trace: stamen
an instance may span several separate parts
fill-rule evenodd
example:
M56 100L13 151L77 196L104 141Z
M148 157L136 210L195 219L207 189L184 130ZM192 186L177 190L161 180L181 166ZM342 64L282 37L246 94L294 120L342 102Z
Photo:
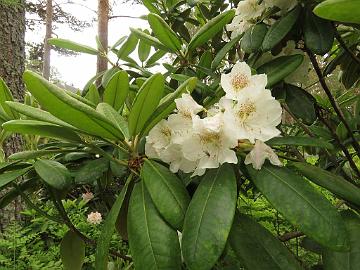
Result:
M243 74L237 74L232 78L231 82L232 86L238 91L248 86L249 84L249 78Z

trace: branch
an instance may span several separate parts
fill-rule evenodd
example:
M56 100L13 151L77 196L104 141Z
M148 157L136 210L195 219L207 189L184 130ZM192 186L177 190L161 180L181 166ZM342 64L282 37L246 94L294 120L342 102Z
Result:
M334 30L335 34L335 37L339 43L342 48L350 55L352 59L360 65L360 59L355 55L353 51L348 48L345 43L341 36L338 32L335 26L334 25L335 31Z
M352 140L352 144L358 156L360 157L360 146L356 139L355 138L352 130L349 125L345 119L344 115L336 101L332 95L331 91L327 85L317 61L315 56L311 51L306 48L305 49L310 59L319 79L320 83L326 94L332 106L340 120L344 125L348 133Z
M285 242L297 237L304 236L304 233L303 233L299 231L296 231L292 232L286 233L278 237L279 240L283 242Z
M144 18L134 16L126 15L112 15L114 16L109 16L109 19L119 18L123 18L138 19L142 19Z
M332 128L328 122L323 118L320 111L319 110L318 117L320 120L329 130L337 143L342 150L348 160L350 166L356 174L359 178L360 176L360 172L355 163L347 148L342 144L340 139L336 133ZM353 180L347 179L347 181L348 181L356 185L357 185Z

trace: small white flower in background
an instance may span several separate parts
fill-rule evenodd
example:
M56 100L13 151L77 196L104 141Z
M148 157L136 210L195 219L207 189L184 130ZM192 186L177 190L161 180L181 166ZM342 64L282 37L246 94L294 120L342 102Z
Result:
M251 75L251 68L244 62L240 62L235 64L230 73L221 75L221 85L226 94L225 97L231 99L237 100L243 96L243 91L247 90L251 91L255 89L265 89L267 82L267 76L264 74L255 75Z
M246 157L245 162L243 162L247 165L252 164L253 168L259 171L267 158L269 160L271 164L278 166L282 166L282 164L278 157L271 147L270 147L263 142L257 139L254 147Z
M102 217L100 213L98 212L91 212L87 217L87 221L92 224L100 224L102 220Z
M91 192L87 192L82 194L82 199L86 202L87 202L93 199L94 197L93 193Z
M255 139L266 141L279 135L280 131L275 127L281 123L282 109L280 103L272 96L270 90L258 88L250 89L242 91L242 95L235 101L224 98L221 99L219 103L224 108L224 115L225 129L227 134L231 134L239 140L247 139L254 144Z
M198 163L197 167L193 175L201 175L209 168L217 168L220 164L227 163L237 163L237 158L235 152L230 148L234 148L237 144L237 139L229 138L223 131L223 120L222 115L220 113L214 116L201 119L197 116L194 120L193 127L193 136L187 138L184 142L182 146L183 153L185 158Z

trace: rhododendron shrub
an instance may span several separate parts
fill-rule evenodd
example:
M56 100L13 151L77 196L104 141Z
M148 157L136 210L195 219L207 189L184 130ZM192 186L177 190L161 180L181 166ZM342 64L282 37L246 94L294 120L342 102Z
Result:
M68 236L62 243L62 250L86 244L96 246L96 269L106 269L117 257L136 269L182 269L199 270L222 269L303 269L301 258L283 243L295 238L301 239L303 247L322 255L320 269L359 269L360 198L359 141L359 99L355 90L359 86L360 62L358 21L351 13L349 6L355 11L356 1L328 0L317 6L317 1L249 0L235 1L142 1L149 12L145 17L149 24L149 29L132 29L129 37L122 37L111 48L96 48L62 39L50 39L52 45L82 53L101 55L109 59L110 69L93 77L78 94L64 90L31 71L26 71L23 77L28 93L24 103L14 101L7 86L1 81L0 109L3 137L20 132L30 148L14 154L1 164L0 186L8 191L0 199L1 208L20 194L38 213L69 226ZM239 201L256 200L260 195L295 229L283 235L275 235L255 220ZM69 196L89 205L88 222L103 229L98 239L91 239L72 222L63 206L63 200ZM124 255L109 249L111 236L118 232L129 244L129 253ZM75 248L62 259L74 269L81 269L83 256ZM59 213L56 217L43 212L36 196L51 201Z

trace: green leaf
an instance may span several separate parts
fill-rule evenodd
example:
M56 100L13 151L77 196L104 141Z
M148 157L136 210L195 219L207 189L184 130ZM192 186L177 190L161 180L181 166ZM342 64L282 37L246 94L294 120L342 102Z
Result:
M158 105L163 93L165 80L163 76L159 73L150 77L142 86L136 96L131 110L128 118L130 135L135 135L139 133L143 129L146 122L150 117L155 110Z
M271 146L284 146L288 145L299 146L303 146L316 147L323 148L331 150L334 149L334 146L323 139L310 137L289 136L285 136L287 137L275 137L267 141L266 144L267 144Z
M132 177L129 177L125 185L122 189L106 218L102 227L100 236L97 241L97 245L95 257L95 269L100 270L108 270L108 257L109 253L110 241L114 233L115 225L126 195L130 181L131 181Z
M45 137L61 139L72 142L82 142L81 138L74 132L70 129L66 127L61 127L50 123L34 120L12 120L3 124L2 126L4 130L22 134L35 135L39 135Z
M93 104L97 105L100 101L100 96L98 90L94 84L91 84L87 93L85 96L85 98L92 102Z
M8 106L6 103L8 101L13 101L13 98L10 90L5 83L1 77L0 80L0 105L3 109L7 116L11 118L11 119L15 119L19 118L19 115L14 111L10 108Z
M314 97L303 89L294 85L286 84L285 86L286 96L285 101L289 109L293 115L302 120L305 124L310 125L317 119L315 108L316 101Z
M0 174L0 189L5 186L11 182L15 180L19 177L27 173L31 168L32 167L28 167L28 168L6 172Z
M343 178L328 171L322 169L316 166L311 165L306 163L295 162L290 164L295 167L300 173L316 184L323 187L344 199L360 207L360 189L347 181Z
M163 57L166 53L166 51L160 50L157 51L148 59L146 63L146 67L148 67L152 65L156 64L157 61Z
M19 113L35 120L37 120L50 123L61 126L67 127L71 129L75 129L74 127L63 121L50 114L49 112L33 107L21 103L8 101L5 103L11 108Z
M145 62L148 58L151 50L151 46L147 43L144 40L140 39L138 47L138 55L141 62ZM148 30L144 30L145 33L148 34L149 34L149 32Z
M311 238L323 245L333 250L346 250L350 247L344 223L336 209L318 192L304 179L287 168L277 167L269 165L264 165L260 171L256 171L251 166L247 166L247 168L252 180L256 186L272 205L291 223Z
M131 32L138 38L151 46L164 51L171 52L172 50L161 43L159 40L152 36L140 30L132 28L130 28Z
M174 228L180 230L182 229L184 219L187 208L190 201L190 197L182 181L174 174L169 171L169 169L153 161L146 160L142 168L141 176L150 195L154 204L164 219Z
M181 50L181 42L174 31L169 27L169 26L159 15L150 13L147 17L151 28L158 40L173 51L175 52Z
M62 149L58 149L56 150L40 150L24 151L15 153L9 156L9 160L24 160L35 159L39 157L46 156L51 156L55 154L62 153L65 151Z
M108 104L106 103L99 103L99 104L96 109L99 112L103 115L109 120L121 131L125 138L129 138L129 135L128 124L125 119L121 116L119 112L115 111L115 109Z
M83 240L74 232L70 230L64 235L64 236L61 242L60 247L60 254L63 265L65 270L81 270L84 262L85 256L85 244Z
M256 270L272 269L287 270L300 270L302 269L293 255L284 245L265 228L247 216L242 214L237 213L235 216L233 225L229 237L230 244L235 253L247 269Z
M328 0L322 2L315 7L314 13L320 17L330 20L343 22L360 24L360 2L357 0Z
M151 199L151 198L142 182L135 184L130 200L128 216L128 232L130 248L136 269L140 270L159 269L181 269L181 255L179 242L177 232L168 225L161 217Z
M141 0L141 1L148 10L153 13L160 14L160 11L151 3L155 2L151 0Z
M174 100L178 98L184 93L190 93L195 89L197 82L197 78L193 77L188 79L179 86L176 91L173 92L162 98L159 105L148 120L147 120L144 131L142 133L143 135L147 135L150 130L159 122L163 119L165 119L169 114L175 110L176 106Z
M275 22L269 29L267 33L264 38L262 45L262 50L265 51L271 50L274 47L288 34L296 22L299 16L301 9L299 5L293 9L286 14L280 19Z
M334 40L334 35L335 31L333 26L331 22L318 17L311 12L313 10L307 9L305 14L304 27L303 29L304 33L304 40L306 47L314 53L319 55L323 55L327 53L332 47Z
M323 252L323 257L324 269L329 270L355 270L359 268L360 262L360 227L360 220L359 216L349 210L341 213L342 216L345 222L346 228L349 234L350 242L350 250L347 252L336 252L326 249Z
M105 158L100 158L98 159L92 160L88 162L77 171L75 175L75 183L78 184L91 184L101 177L102 175L103 177L104 172L108 171L109 167L109 161Z
M37 160L34 164L34 166L35 170L42 180L52 187L59 190L63 190L68 187L71 183L72 179L71 175L67 168L62 164L56 161L50 160Z
M93 108L97 107L96 106L96 105L87 99L78 94L68 90L62 89L63 93L64 92L69 96ZM90 85L89 86L90 88Z
M130 35L123 45L120 48L117 53L118 58L122 59L123 58L129 56L131 52L132 52L135 50L138 43L138 39L134 34L130 34Z
M48 38L48 43L57 47L70 50L76 52L84 53L89 54L96 55L98 54L98 50L93 48L86 45L80 44L66 39L54 38L50 38L49 40Z
M124 71L118 71L113 75L108 83L105 88L103 96L103 101L109 104L110 105L117 111L122 107L125 101L129 91L129 79L128 74Z
M235 15L235 10L229 10L219 14L219 15L208 21L205 25L201 27L197 33L193 36L188 46L188 51L191 52L191 51L207 42L214 37L217 33L221 31L225 25L229 23Z
M298 68L301 64L303 62L304 56L300 54L296 54L288 56L281 56L274 59L264 64L257 69L258 74L263 73L267 74L268 81L267 86L269 88L273 86L285 78Z
M232 225L236 207L237 189L235 176L232 167L228 164L223 164L220 168L211 170L206 173L202 179L191 201L185 216L182 239L182 249L185 262L190 269L203 270L211 270L223 252Z
M253 26L245 32L245 33L241 41L241 49L246 53L252 53L256 52L260 50L265 36L268 30L267 26L265 24L261 23Z
M214 59L212 62L211 67L214 71L217 68L225 56L240 40L243 36L242 34L232 39L223 47L219 50Z
M91 107L69 96L60 88L50 83L37 74L27 70L24 74L24 79L28 89L42 106L53 115L62 120L86 132L86 133L110 139L123 139L122 133L109 121L103 116L97 112Z

